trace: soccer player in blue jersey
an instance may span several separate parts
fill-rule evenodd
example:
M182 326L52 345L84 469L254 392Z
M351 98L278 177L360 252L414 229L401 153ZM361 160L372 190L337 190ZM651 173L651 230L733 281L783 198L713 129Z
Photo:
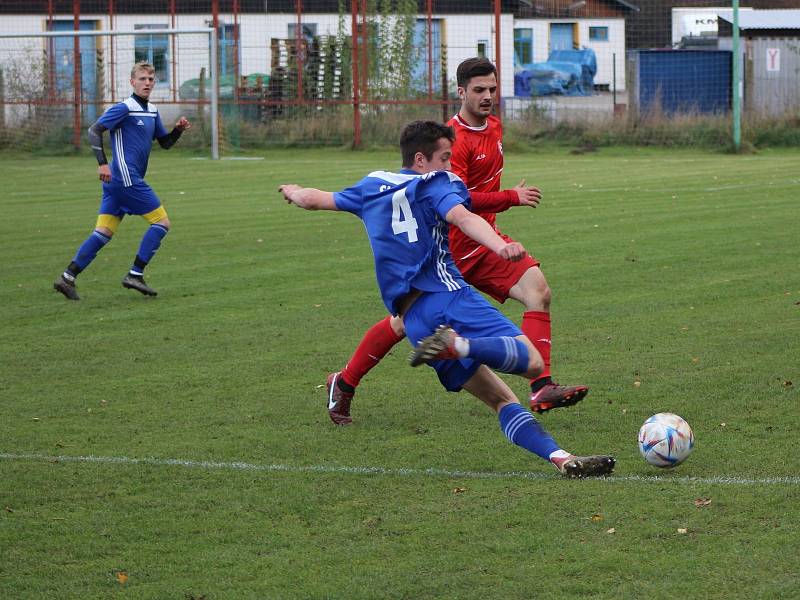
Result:
M103 191L99 212L94 231L83 243L66 269L54 282L54 289L70 300L80 300L75 284L76 277L93 261L97 254L112 238L124 216L130 214L142 216L150 225L143 237L131 268L122 281L123 287L135 290L147 296L156 296L157 292L146 284L143 277L144 269L154 256L170 227L170 221L158 197L144 179L153 140L157 140L162 148L169 149L192 124L184 117L180 118L171 132L166 131L157 108L148 101L155 84L155 70L152 64L140 62L134 65L131 72L132 95L127 99L109 108L89 129L89 139L98 163L98 172ZM110 129L113 160L109 166L104 149L102 133Z
M400 172L374 171L353 186L335 193L290 184L279 187L286 201L308 210L340 210L353 213L363 221L370 239L380 293L388 311L402 318L409 341L415 348L411 358L412 366L428 362L436 371L441 382L448 391L468 390L497 413L502 431L510 441L551 462L562 473L571 477L611 474L616 461L610 456L575 456L563 450L519 402L510 387L490 369L535 378L544 368L542 357L519 328L466 283L454 263L448 247L448 224L451 224L504 259L517 262L527 255L521 243L503 240L482 217L469 211L470 196L461 179L448 171L454 132L451 127L431 121L415 121L403 128L400 143L404 168Z

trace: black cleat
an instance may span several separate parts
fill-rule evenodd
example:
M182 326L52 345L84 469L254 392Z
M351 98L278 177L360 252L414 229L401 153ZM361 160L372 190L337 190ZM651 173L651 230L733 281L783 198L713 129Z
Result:
M62 274L55 281L53 285L54 289L64 295L68 300L80 300L80 297L77 292L74 281L67 280Z
M122 279L122 286L126 288L135 290L147 296L157 296L157 292L148 286L145 282L143 278L131 276L129 273Z
M570 478L582 478L596 476L604 476L612 473L615 465L615 459L610 456L587 456L581 457L575 456L563 462L559 470L562 474Z

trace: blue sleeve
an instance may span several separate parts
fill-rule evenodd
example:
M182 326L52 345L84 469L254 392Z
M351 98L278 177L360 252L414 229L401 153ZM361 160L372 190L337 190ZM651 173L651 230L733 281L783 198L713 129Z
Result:
M365 180L363 179L356 184L343 190L334 193L334 199L337 209L353 213L360 218L362 214L364 185Z
M452 208L460 204L468 208L470 207L469 193L461 180L456 176L444 171L440 171L423 178L419 184L427 201L431 204L443 220Z
M102 125L107 129L110 130L117 128L122 121L129 115L129 107L124 103L117 103L105 111L98 121Z
M160 117L160 113L156 114L155 122L154 135L153 139L157 139L165 136L169 134L166 130Z

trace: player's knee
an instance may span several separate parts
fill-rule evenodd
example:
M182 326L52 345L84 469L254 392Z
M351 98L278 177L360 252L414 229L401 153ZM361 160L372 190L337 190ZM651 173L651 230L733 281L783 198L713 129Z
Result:
M544 371L544 362L539 352L534 349L533 353L529 353L529 358L528 371L525 376L533 379L534 378L538 378Z
M545 283L538 291L540 302L546 309L550 306L552 295L551 288Z
M155 224L159 225L164 228L164 229L169 230L171 225L169 220L166 216L160 220L155 223Z
M95 231L110 239L114 236L114 231L108 228L109 227L100 226L95 227Z
M403 321L401 316L390 316L390 326L395 335L399 337L405 337L405 330Z
M540 376L544 370L544 362L542 356L526 336L520 336L519 338L525 345L528 352L528 369L523 375L530 378L535 378Z
M551 289L544 278L541 278L534 280L533 285L527 286L525 289L525 303L531 305L539 307L545 310L549 309L552 295Z

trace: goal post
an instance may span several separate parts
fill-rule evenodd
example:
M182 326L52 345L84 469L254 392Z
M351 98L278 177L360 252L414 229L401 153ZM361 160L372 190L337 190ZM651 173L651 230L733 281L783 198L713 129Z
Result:
M158 107L167 128L171 119L184 111L193 111L194 120L199 122L204 145L210 146L211 159L219 159L219 85L216 30L212 28L159 28L128 31L106 30L74 30L18 33L0 33L0 145L34 151L48 151L70 140L73 147L79 148L84 142L84 131L108 106L129 96L131 92L129 77L131 66L140 60L148 60L155 65L158 82L149 99ZM163 52L153 56L153 47L163 47Z

